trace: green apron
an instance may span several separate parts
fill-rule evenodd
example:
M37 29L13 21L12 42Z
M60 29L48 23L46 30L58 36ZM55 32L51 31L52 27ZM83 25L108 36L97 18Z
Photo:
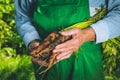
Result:
M88 0L39 0L38 5L34 13L34 22L39 33L42 38L44 39L50 32L61 29L65 27L67 27L78 22L82 21L90 16L89 8L89 4ZM100 44L96 44L93 42L86 42L86 43L82 45L78 51L78 57L76 57L73 53L70 58L63 60L56 64L45 74L44 79L45 80L104 80L103 72L102 68L101 55L101 49ZM41 76L36 73L36 76L38 76L37 80L40 80ZM37 66L36 68L38 68Z

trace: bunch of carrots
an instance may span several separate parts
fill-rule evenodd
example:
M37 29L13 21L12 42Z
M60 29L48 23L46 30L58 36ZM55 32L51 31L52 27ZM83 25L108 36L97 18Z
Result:
M52 52L55 47L59 44L63 43L71 39L73 37L69 36L64 36L59 33L61 32L56 32L58 31L54 32L53 32L46 37L43 42L42 41L38 48L34 50L31 52L32 60L33 62L37 62L41 67L43 66L47 68L39 74L41 74L45 72L51 68L54 63L56 59L56 56L60 54L61 53L54 53ZM100 10L97 9L97 14L96 14L93 16L87 19L82 22L77 23L70 26L62 30L62 31L69 30L74 28L78 28L83 29L88 27L92 24L103 18L107 11L107 8L103 6L102 5Z

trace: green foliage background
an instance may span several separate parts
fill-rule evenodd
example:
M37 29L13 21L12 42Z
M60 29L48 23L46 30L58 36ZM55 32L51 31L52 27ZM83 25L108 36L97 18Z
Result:
M30 60L30 58L27 53L28 53L25 46L17 32L16 29L14 18L14 0L0 0L0 80L35 80L33 69L33 66ZM120 78L120 37L119 37L115 39L111 39L103 43L102 42L103 52L103 62L104 72L106 76L106 80L119 80Z
M35 80L33 69L32 62L31 64L30 57L25 53L28 53L20 37L17 33L14 19L14 0L0 0L0 80Z

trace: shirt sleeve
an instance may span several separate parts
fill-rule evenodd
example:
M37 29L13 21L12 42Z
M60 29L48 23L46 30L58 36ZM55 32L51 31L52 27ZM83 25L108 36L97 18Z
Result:
M27 47L28 45L31 41L36 39L40 39L39 35L34 26L33 23L32 17L35 3L34 1L36 0L16 0L14 1L15 11L15 19L17 30L24 42Z
M96 23L91 25L91 26L94 30L96 34L96 43L100 43L106 41L111 38L116 38L114 37L120 36L120 0L108 0L108 11L106 16L101 20Z

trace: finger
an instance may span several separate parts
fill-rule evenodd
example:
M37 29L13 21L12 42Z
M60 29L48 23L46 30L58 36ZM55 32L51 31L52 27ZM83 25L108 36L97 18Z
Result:
M67 58L69 54L70 55L74 52L72 51L67 51L69 52L65 52L60 54L56 57L57 60L61 60L63 57L67 56Z
M74 46L69 46L65 47L56 49L53 50L53 53L62 52L60 53L64 52L73 51L74 50Z
M67 54L67 55L62 57L59 59L57 60L59 61L69 58L71 55L72 54Z
M75 28L73 29L61 32L62 35L68 36L76 34L79 30L78 28Z
M71 50L70 52L71 52L69 55L69 51L67 55L65 52L66 55L61 58L58 58L58 60L56 56L56 59L54 62L54 64L55 64L62 60L70 57L73 52ZM60 53L63 54L64 54L64 53ZM66 56L66 57L65 58L65 56Z
M74 43L75 42L74 39L72 39L70 40L58 45L55 47L56 49L65 48L69 46L72 46Z

